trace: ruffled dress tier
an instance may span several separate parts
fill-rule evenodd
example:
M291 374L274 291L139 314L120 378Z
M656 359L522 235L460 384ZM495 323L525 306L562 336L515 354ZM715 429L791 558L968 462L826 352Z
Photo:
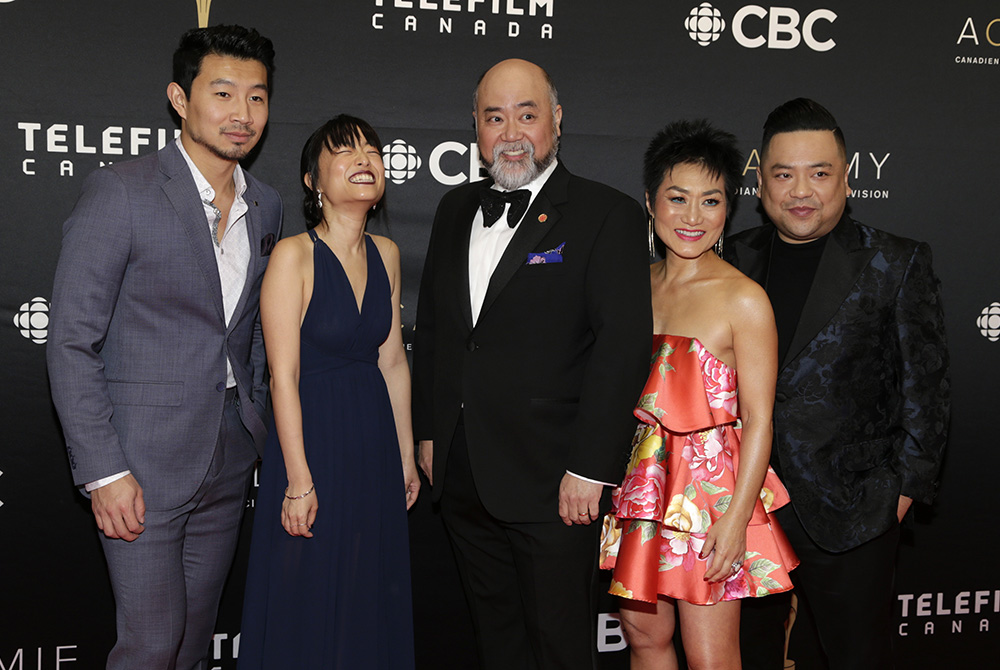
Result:
M714 555L699 557L711 526L727 511L734 491L739 467L740 426L736 371L712 355L696 338L656 334L650 374L634 414L640 421L634 438L631 457L623 483L613 494L613 510L605 517L601 546L601 568L614 569L610 593L631 599L655 603L660 594L702 606L747 597L759 597L792 589L788 572L799 563L794 550L770 513L789 502L787 491L769 466L748 527L744 567L726 581L711 583L703 579Z

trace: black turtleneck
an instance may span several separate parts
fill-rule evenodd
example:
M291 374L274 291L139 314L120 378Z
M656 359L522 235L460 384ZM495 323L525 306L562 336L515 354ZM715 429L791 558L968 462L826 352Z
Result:
M774 311L778 336L778 348L779 364L786 356L803 309L825 246L828 235L809 242L793 244L782 241L776 233L772 245L765 287Z

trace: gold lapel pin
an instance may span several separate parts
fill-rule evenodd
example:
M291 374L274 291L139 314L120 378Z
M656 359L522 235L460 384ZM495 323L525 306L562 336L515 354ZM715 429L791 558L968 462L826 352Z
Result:
M543 213L538 216L538 222L543 223L548 219L547 215Z

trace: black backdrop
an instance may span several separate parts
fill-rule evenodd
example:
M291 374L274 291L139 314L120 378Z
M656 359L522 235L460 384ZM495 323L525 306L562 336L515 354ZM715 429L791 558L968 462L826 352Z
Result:
M0 596L0 669L99 668L114 637L110 590L88 506L72 485L47 384L44 362L48 299L64 221L89 170L160 147L176 131L164 94L177 37L200 20L255 26L274 40L278 56L270 125L250 168L286 200L286 234L303 231L297 170L299 149L311 130L338 111L369 119L390 148L389 222L379 224L403 249L405 331L412 331L418 281L434 207L450 185L479 178L470 110L477 75L501 58L521 56L547 67L558 86L565 115L561 159L576 173L612 184L641 200L640 158L648 138L670 119L705 116L737 134L749 159L733 230L759 223L753 171L760 126L769 109L792 96L812 96L830 107L845 129L852 162L852 215L866 223L931 243L943 285L955 385L952 433L937 505L919 510L905 533L899 561L896 645L899 668L986 667L997 659L1000 594L993 475L1000 467L992 433L1000 343L1000 284L996 194L1000 164L997 79L1000 74L1000 7L994 2L872 2L868 0L784 0L779 7L749 1L575 0L171 0L167 2L0 0L0 175L4 205L0 212ZM427 496L410 513L418 655L421 668L471 668L471 635L448 544ZM213 655L218 669L236 667L245 542L223 603ZM603 668L628 666L609 596L597 625Z

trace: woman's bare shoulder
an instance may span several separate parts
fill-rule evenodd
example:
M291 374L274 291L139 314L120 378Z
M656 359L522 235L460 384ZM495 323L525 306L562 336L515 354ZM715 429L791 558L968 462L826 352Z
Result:
M272 251L267 267L272 274L277 271L287 272L298 268L310 262L314 244L306 232L296 235L284 238L278 241Z
M272 253L272 259L277 254L282 254L286 255L293 254L297 255L311 252L314 244L308 233L304 232L299 234L283 238L276 243Z
M369 234L376 246L388 273L392 276L400 265L400 254L399 249L395 242L384 236Z
M395 242L389 238L384 236L373 234L369 234L379 251L383 257L392 256L399 257L399 249Z
M728 309L734 320L749 318L755 319L765 317L773 320L773 312L769 298L764 288L759 284L732 267L732 274L726 278L726 300Z

